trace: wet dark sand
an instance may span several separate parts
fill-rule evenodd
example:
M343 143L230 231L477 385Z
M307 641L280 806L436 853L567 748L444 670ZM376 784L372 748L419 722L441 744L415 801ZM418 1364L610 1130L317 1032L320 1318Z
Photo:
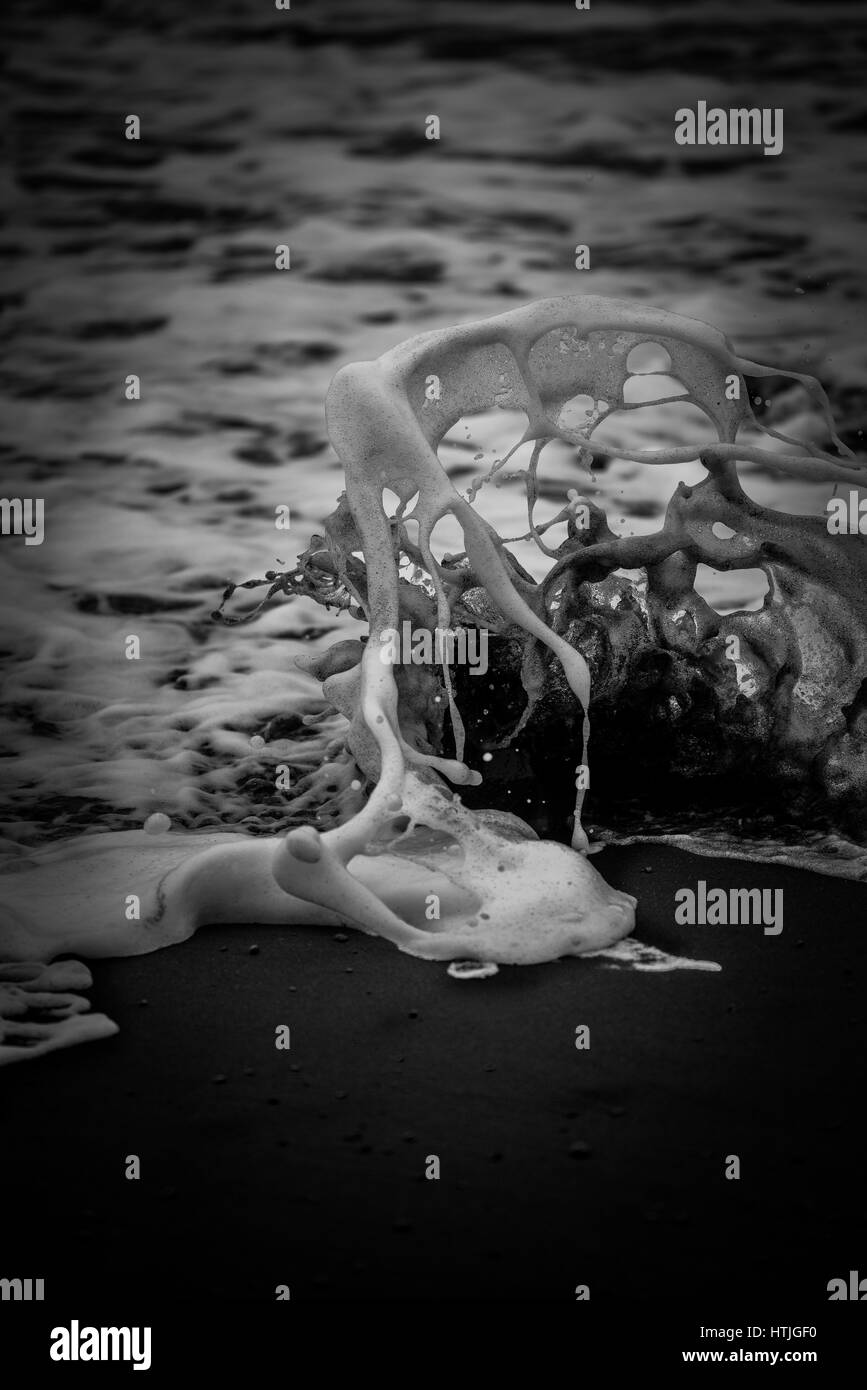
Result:
M853 1200L862 1187L864 1148L859 1135L867 1039L859 979L867 963L863 887L798 871L697 858L673 850L635 846L606 852L596 861L609 880L641 896L638 937L673 951L722 963L723 973L638 973L575 960L502 972L493 980L466 984L375 939L314 929L220 928L154 956L95 964L93 1002L122 1025L118 1037L14 1068L4 1077L4 1109L15 1144L0 1155L3 1192L27 1227L6 1210L3 1271L43 1276L57 1311L95 1306L121 1288L133 1307L156 1297L273 1300L276 1285L287 1284L293 1299L574 1299L575 1285L589 1283L593 1305L698 1299L710 1314L736 1297L759 1309L785 1302L791 1322L828 1309L826 1282L866 1263L865 1213ZM784 888L786 926L776 939L756 927L673 927L673 894L702 878L711 885ZM291 1025L291 1051L274 1049L275 1026ZM728 1154L741 1156L741 1181L723 1178ZM128 1154L141 1157L141 1181L123 1178ZM575 1027L590 1025L591 1050L574 1049ZM441 1180L424 1179L426 1155L440 1157Z

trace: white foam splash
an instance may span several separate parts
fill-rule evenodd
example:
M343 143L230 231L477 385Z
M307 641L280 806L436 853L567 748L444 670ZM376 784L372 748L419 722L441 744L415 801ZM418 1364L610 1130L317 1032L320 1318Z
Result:
M448 513L461 526L468 561L499 615L556 655L584 713L584 762L589 734L590 674L583 655L551 630L535 608L537 595L516 570L495 531L454 488L436 456L436 444L461 416L495 403L527 415L526 441L556 437L582 447L589 439L563 422L562 407L578 392L623 408L628 354L641 342L662 342L687 395L716 425L720 443L700 450L704 466L724 472L738 458L767 460L761 448L733 443L740 423L754 420L745 386L735 401L725 392L725 377L784 375L801 382L830 420L825 396L815 379L740 359L717 329L650 307L581 296L540 302L487 321L421 335L374 362L357 363L338 372L327 395L328 432L345 468L347 501L365 564L366 592L354 594L369 620L370 637L359 663L326 679L323 694L351 720L350 747L359 765L376 784L371 797L348 822L321 834L310 825L266 841L233 834L167 834L159 817L146 831L86 836L32 856L30 865L0 879L0 953L43 961L70 950L93 956L141 954L184 939L205 922L343 923L386 938L410 954L432 959L530 963L607 950L610 960L644 969L715 968L712 962L686 962L638 945L613 949L633 928L635 899L608 886L587 859L578 790L573 848L540 841L514 818L470 811L444 792L440 777L460 786L480 784L482 776L462 762L462 724L444 671L457 747L454 760L424 751L402 727L394 672L378 658L379 635L398 624L398 567L382 493L389 488L405 506L418 496L406 518L418 522L418 552L434 584L440 628L450 627L449 579L430 553L433 528ZM853 480L859 467L818 451L811 457L774 453L772 466L815 477ZM623 450L619 456L652 464L682 462L685 449ZM440 848L416 847L424 827L456 840L461 854L450 860ZM424 383L433 374L441 384L438 400L428 401ZM141 915L129 914L130 894L141 900ZM396 815L405 816L410 828L394 834ZM440 915L428 920L432 898Z

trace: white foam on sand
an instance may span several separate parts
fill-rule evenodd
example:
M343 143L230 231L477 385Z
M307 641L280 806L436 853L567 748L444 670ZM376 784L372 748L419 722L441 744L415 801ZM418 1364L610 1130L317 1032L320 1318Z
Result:
M605 961L614 968L626 968L640 971L665 972L681 970L719 972L722 968L718 963L678 956L631 938L617 943L612 947L602 951L591 953L591 957Z
M0 965L0 1067L84 1042L110 1037L120 1030L105 1014L91 1014L89 1001L79 992L92 984L91 972L79 961L67 960L51 965L39 961Z

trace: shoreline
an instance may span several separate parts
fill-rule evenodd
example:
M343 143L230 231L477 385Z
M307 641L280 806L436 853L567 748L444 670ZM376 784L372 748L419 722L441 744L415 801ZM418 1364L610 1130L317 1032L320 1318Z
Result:
M6 1259L84 1297L101 1298L121 1284L130 1297L272 1300L279 1283L305 1299L570 1299L582 1282L600 1302L723 1295L798 1296L800 1307L818 1307L830 1279L857 1267L866 1221L850 1204L861 1178L860 1152L848 1130L864 1081L867 1029L856 981L867 960L861 893L854 884L779 867L718 860L713 883L783 888L787 895L786 930L770 938L758 927L677 927L673 892L708 875L708 862L667 847L641 845L607 850L598 858L606 879L639 897L636 938L671 953L719 961L722 972L641 972L576 958L533 967L504 967L491 979L466 983L375 938L323 928L214 927L155 955L93 962L92 1005L120 1022L118 1037L8 1069L3 1079L14 1150L0 1160L7 1199L15 1197ZM725 1159L740 1155L741 1180L724 1179ZM275 1049L275 1029L290 1026L290 1050ZM137 1154L142 1178L125 1180L125 1160ZM579 1024L590 1028L590 1049L574 1047ZM440 1158L440 1180L424 1178L430 1156Z

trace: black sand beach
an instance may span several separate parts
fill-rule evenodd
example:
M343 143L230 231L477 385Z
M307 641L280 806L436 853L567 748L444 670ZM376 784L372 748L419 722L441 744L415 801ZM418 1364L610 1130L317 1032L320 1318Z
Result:
M636 936L675 953L720 962L722 972L640 973L580 960L502 972L486 982L462 982L375 939L314 929L212 928L177 948L130 960L94 964L93 1003L121 1022L120 1036L6 1072L4 1111L14 1119L14 1144L2 1148L2 1185L27 1223L4 1231L4 1263L44 1275L57 1307L99 1305L116 1288L133 1308L157 1298L273 1301L281 1283L299 1300L432 1299L574 1300L576 1285L587 1284L595 1305L700 1302L709 1321L720 1306L788 1307L790 1322L827 1309L827 1282L864 1262L865 1214L851 1203L862 1182L864 1155L860 1134L867 1024L858 982L867 962L863 887L790 870L699 858L673 850L638 846L606 850L597 862L611 882L641 897ZM702 878L714 884L784 888L785 930L772 938L757 927L673 927L673 892ZM285 1022L291 1029L291 1050L275 1050L274 1029ZM439 1181L424 1179L426 1157L436 1154L442 1166ZM141 1180L124 1179L128 1154L141 1157ZM575 1050L575 1028L590 1026L591 1049ZM740 1181L723 1177L730 1153L741 1159Z

